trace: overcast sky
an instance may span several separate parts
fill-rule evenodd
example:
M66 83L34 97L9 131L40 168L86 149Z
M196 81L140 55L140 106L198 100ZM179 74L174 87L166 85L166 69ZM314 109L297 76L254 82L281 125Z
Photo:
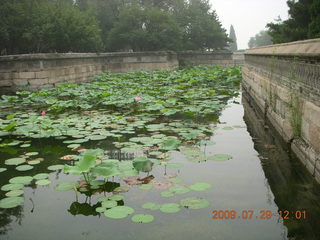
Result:
M288 18L288 8L286 2L288 0L210 0L213 9L215 9L220 21L229 35L230 25L232 24L235 30L237 38L238 49L243 49L248 48L248 43L249 39L260 31L264 29L267 23L272 22L279 16L284 20Z

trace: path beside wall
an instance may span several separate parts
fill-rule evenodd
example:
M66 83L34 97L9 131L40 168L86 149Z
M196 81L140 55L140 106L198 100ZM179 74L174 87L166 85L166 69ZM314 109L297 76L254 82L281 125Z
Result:
M284 44L280 44L247 50L245 53L245 64L242 69L243 75L243 88L250 96L267 118L281 135L290 145L291 150L295 153L313 176L320 182L320 39L301 41Z

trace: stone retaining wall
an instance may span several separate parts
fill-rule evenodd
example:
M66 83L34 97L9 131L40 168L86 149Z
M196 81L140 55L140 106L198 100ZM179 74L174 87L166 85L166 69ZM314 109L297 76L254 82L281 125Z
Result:
M189 65L193 66L202 65L213 65L230 66L234 66L234 62L232 58L232 52L231 52L227 50L216 50L211 52L207 51L187 51L179 52L178 55L179 63L182 65Z
M245 64L242 69L243 75L243 88L251 97L263 112L266 118L268 118L275 128L290 145L291 150L295 153L313 176L320 182L320 39L301 41L284 44L280 44L247 50L245 53Z
M64 82L84 82L90 80L91 77L105 71L116 72L127 72L135 70L161 70L174 68L178 66L177 54L173 52L139 52L137 53L105 53L101 54L89 53L68 53L62 54L58 53L48 54L33 54L5 56L0 57L0 94L14 91L25 87L33 90L45 87L53 87L57 84Z
M37 90L46 87L53 87L62 82L75 82L79 83L87 81L93 76L105 71L116 72L128 72L138 70L162 70L175 68L179 66L179 61L191 65L221 65L226 66L233 65L232 52L221 50L217 50L212 52L205 52L189 51L176 53L168 51L164 52L138 52L116 53L103 53L99 54L91 53L68 53L62 54L58 53L42 54L32 54L4 56L0 56L0 95L6 93L15 91L21 89Z

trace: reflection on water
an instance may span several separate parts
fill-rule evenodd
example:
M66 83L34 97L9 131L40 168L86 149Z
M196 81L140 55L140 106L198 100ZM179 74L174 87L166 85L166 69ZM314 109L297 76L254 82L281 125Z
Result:
M318 231L320 227L319 187L295 159L289 156L278 137L269 129L265 128L265 123L249 105L244 97L243 106L237 103L239 99L229 100L229 106L221 113L220 122L210 138L214 145L193 146L193 154L191 160L183 150L172 153L171 158L174 163L183 164L182 168L169 168L148 161L148 165L136 166L141 172L138 178L127 179L111 178L101 188L80 192L59 192L54 190L55 185L62 182L79 180L79 176L65 175L61 171L51 172L46 167L55 164L64 164L59 158L72 152L59 141L50 139L33 142L29 151L37 151L45 160L34 169L20 174L33 176L37 173L50 173L51 184L47 186L38 186L32 183L25 187L25 202L23 206L12 209L0 210L0 229L1 239L25 240L50 239L113 239L117 240L130 239L165 239L184 240L189 239L206 240L210 239L247 240L296 239L315 240L320 238ZM135 209L137 213L149 213L155 216L155 221L148 224L133 224L130 218L118 220L107 219L104 214L96 211L102 205L97 200L98 196L107 196L117 188L129 184L131 190L122 192L126 199L117 201L118 206L128 205ZM141 209L141 204L148 202L162 203L179 202L182 198L200 196L210 201L210 206L205 209L193 210L185 208L174 214ZM211 184L212 188L203 192L191 191L180 196L164 197L160 193L168 187L168 176L175 176L183 180L182 185L189 186L197 182L206 182ZM275 215L270 219L265 220L255 219L246 220L238 219L211 219L213 210L234 210L238 212L245 210L271 210ZM99 147L108 151L109 158L125 160L130 160L135 156L131 153L121 152L110 147L113 140L90 142L84 145L92 148ZM278 217L277 210L288 211L307 210L307 219L294 220L296 219L283 220ZM225 162L202 161L202 159L213 154L230 154L234 158ZM150 190L142 190L134 182L151 180L156 180L155 187ZM0 159L5 160L20 153L14 148L7 148L1 153ZM6 184L12 176L12 170L1 173L0 186ZM0 192L0 197L4 198L4 192Z
M287 220L283 221L288 230L288 237L295 240L304 239L320 239L320 187L295 156L291 156L287 147L283 142L278 134L273 130L271 125L263 119L262 115L250 100L248 96L244 94L242 102L245 110L244 118L254 142L254 148L260 153L261 164L271 190L275 197L274 200L278 207L279 211L289 211ZM296 213L299 218L298 211L306 211L306 219L296 219Z

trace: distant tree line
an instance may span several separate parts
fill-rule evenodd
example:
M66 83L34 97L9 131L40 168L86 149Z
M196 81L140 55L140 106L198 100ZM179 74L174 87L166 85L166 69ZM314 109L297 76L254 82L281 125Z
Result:
M268 31L263 30L261 31L253 37L251 37L248 43L249 48L253 48L267 45L271 45L273 44L272 39L268 32Z
M210 10L209 0L7 0L0 3L0 51L4 54L14 54L48 52L89 52L129 50L138 51L169 50L201 50L221 48L227 47L230 40L222 26L215 11Z

